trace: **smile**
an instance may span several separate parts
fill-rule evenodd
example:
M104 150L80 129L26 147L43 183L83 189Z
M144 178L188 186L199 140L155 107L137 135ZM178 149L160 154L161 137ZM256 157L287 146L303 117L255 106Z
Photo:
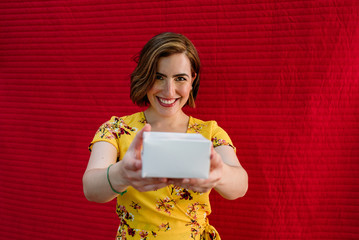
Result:
M157 97L157 100L158 98L160 104L165 107L172 107L178 99L168 99Z

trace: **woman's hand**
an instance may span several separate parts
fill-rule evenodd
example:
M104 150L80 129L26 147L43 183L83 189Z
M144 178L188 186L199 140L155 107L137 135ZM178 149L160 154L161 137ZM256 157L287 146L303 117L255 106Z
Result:
M147 123L142 130L138 132L130 146L124 157L120 162L115 165L113 170L112 167L110 173L111 179L118 187L123 189L127 187L127 186L131 186L138 190L142 192L156 190L164 187L169 184L166 178L142 178L142 165L141 154L143 142L143 132L147 131L151 131L151 126Z
M188 179L189 178L181 179L170 179L169 182L171 184L194 191L203 193L209 191L213 188L217 186L223 175L223 168L224 164L220 155L214 150L213 145L211 149L210 164L210 169L209 178L207 179L194 179L196 178Z

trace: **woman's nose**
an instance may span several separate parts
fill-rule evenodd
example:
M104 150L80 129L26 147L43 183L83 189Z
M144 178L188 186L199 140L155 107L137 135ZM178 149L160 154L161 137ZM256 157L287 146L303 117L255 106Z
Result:
M173 80L172 79L168 79L166 82L165 89L164 88L166 96L169 97L173 97L175 93L175 84Z

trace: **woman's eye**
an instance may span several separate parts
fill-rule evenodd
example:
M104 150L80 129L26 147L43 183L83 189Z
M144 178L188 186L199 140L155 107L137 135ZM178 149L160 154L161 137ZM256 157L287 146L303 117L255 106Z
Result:
M163 80L163 76L159 75L156 75L156 80Z
M178 76L177 81L185 81L188 80L184 77L179 77Z

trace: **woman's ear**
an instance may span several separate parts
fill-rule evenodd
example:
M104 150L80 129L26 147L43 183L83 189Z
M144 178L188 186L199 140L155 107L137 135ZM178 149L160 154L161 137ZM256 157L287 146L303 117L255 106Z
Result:
M191 83L192 85L197 76L197 73L194 72L192 75Z

